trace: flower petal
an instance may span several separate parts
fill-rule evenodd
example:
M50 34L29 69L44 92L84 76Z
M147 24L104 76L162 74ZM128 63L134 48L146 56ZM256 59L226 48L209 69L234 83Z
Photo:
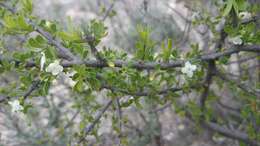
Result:
M46 72L49 72L53 74L51 75L55 75L53 76L57 75L63 71L63 67L59 64L59 60L55 60L53 63L49 64L50 65L46 68Z
M44 65L46 61L46 57L44 52L41 52L42 56L40 62L40 70L43 71Z

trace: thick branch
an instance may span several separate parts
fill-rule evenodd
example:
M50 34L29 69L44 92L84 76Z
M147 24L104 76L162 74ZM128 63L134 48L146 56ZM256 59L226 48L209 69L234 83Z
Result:
M163 89L159 91L148 91L132 92L128 91L123 89L117 88L111 86L105 85L103 85L102 88L108 89L114 92L119 92L127 95L136 96L147 96L155 94L157 95L161 95L166 94L171 92L175 92L183 90L183 88L179 87L181 88L175 87L171 88Z
M158 68L159 69L168 69L177 67L181 67L183 65L183 61L176 61L167 63L157 62L151 62L133 61L129 61L117 60L113 62L116 68L117 67L121 68L124 67L128 67L138 69L149 70ZM78 65L83 64L89 67L96 67L98 68L109 67L109 66L106 62L93 60L88 60L86 61L76 62L72 62L64 61L63 66L66 67L70 67L74 65Z
M180 60L167 62L155 62L131 61L117 60L113 62L115 66L119 68L126 67L126 66L132 68L145 70L158 69L165 70L174 68L178 67L182 67L185 61L184 60ZM242 51L249 52L260 52L260 46L256 45L248 45L250 46L245 46L237 48L229 49L222 52L220 52L209 54L203 55L198 59L204 61L215 60L219 58L219 57L226 56ZM94 60L76 61L68 61L66 60L62 62L62 66L65 67L71 67L74 65L84 65L88 67L99 68L110 67L106 62L98 60ZM26 64L26 67L33 67L37 65L33 62L31 61ZM0 61L5 59L5 58L0 56ZM12 59L8 59L8 61L12 61Z
M33 27L34 25L35 30L39 33L45 38L47 39L49 44L55 46L57 49L60 57L65 58L63 59L73 60L77 60L77 58L69 51L71 50L67 48L62 45L60 41L56 40L49 32L45 31L41 28L38 27L32 23L30 23Z

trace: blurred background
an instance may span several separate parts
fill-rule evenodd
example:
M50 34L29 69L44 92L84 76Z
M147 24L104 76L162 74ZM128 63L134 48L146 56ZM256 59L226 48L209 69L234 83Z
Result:
M108 34L97 47L101 49L105 46L115 50L123 49L130 53L134 53L135 49L135 43L138 37L137 26L140 24L145 25L151 28L152 37L157 43L157 48L160 48L160 43L170 38L174 41L173 46L182 51L189 51L192 44L198 43L200 49L207 52L214 48L215 39L213 33L219 32L225 20L217 18L219 6L224 2L217 0L111 0L34 0L34 14L39 17L45 19L59 22L59 24L66 26L70 20L79 27L86 25L93 19L103 20L108 29ZM71 82L63 75L53 83L49 95L45 98L37 97L30 99L34 105L28 116L20 115L13 116L8 107L1 107L0 124L0 145L7 146L65 146L69 144L77 133L79 128L86 125L81 125L81 115L96 114L91 109L91 107L99 106L107 102L106 91L96 93L89 95L97 101L94 105L86 105L86 113L81 113L73 108L74 103L79 103L83 97L79 97L70 91L70 86ZM164 105L156 106L152 103L144 105L143 109L139 109L134 106L131 106L123 110L123 118L130 121L123 125L123 134L127 136L129 145L134 146L238 146L238 142L220 136L206 130L199 130L196 124L175 113L174 108L171 103ZM118 145L120 136L114 132L112 122L115 113L111 109L101 120L97 133L98 139L93 136L88 136L89 145L106 146L111 146ZM227 70L236 77L239 78L241 66L235 64L227 66ZM251 74L252 78L248 84L255 84L254 76L257 69L251 68L242 73ZM213 30L209 27L208 22L203 22L194 24L193 21L208 18L210 22L215 23ZM182 103L191 98L196 97L196 94L184 94L180 99ZM229 105L240 106L232 101L226 101ZM223 94L229 94L229 91L219 91ZM248 63L249 64L255 65L255 60ZM237 56L230 60L237 61Z

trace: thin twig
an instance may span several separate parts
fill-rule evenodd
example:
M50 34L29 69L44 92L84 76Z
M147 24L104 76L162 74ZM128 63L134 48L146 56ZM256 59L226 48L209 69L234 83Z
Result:
M241 63L252 60L258 57L260 55L254 55L252 56L251 56L244 58L234 61L231 61L226 64L228 65L236 63Z
M71 124L72 126L73 122L80 112L80 110L77 110L77 111L69 121L64 127L64 129L68 129L66 128L70 127Z
M205 111L205 105L209 92L210 85L212 81L212 79L215 73L215 62L213 61L209 61L208 64L208 69L206 77L203 86L204 84L204 88L203 92L200 97L200 106L202 111Z
M40 80L35 80L37 81L33 81L32 84L28 90L24 93L22 97L25 99L27 99L33 92L34 91L39 88ZM0 102L0 103L3 102L4 102L11 98L12 97L7 96L5 97L1 97Z
M122 131L122 112L119 98L116 99L117 108L118 120L119 134L119 146L121 145L121 141Z
M219 133L220 134L233 139L239 140L251 145L252 146L260 146L260 143L256 141L251 139L247 134L237 130L232 130L224 127L212 122L207 122L209 123L203 123L204 126L209 129Z
M114 6L116 2L116 0L112 2L105 14L102 18L101 21L105 21L106 19L110 14L113 9Z
M255 90L250 88L247 88L249 87L241 83L230 78L223 73L219 70L215 70L217 71L216 74L218 77L224 81L228 81L230 83L234 84L239 88L245 92L255 96L256 95L257 97L257 95L259 96L260 95L260 91Z
M150 110L149 113L154 113L161 112L168 108L172 105L172 102L170 102L166 104L161 107L160 107L156 109Z
M40 80L36 80L38 81L34 81L33 80L32 85L29 89L23 96L24 99L28 98L32 93L32 92L38 88L40 83Z
M85 136L89 134L93 129L97 123L98 123L100 119L110 106L113 102L113 99L111 99L99 113L95 116L94 121L84 128L84 136L78 141L78 145L79 144L85 140Z

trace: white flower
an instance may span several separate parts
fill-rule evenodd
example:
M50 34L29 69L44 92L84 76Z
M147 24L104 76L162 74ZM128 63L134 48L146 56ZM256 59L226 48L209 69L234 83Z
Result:
M235 45L241 45L243 42L240 36L235 36L237 37L230 38L230 42L231 42Z
M20 106L20 102L17 100L13 100L15 101L9 101L8 104L10 104L12 109L12 112L16 112L21 111L25 108L21 105Z
M49 72L53 74L51 75L55 75L53 76L57 75L63 71L63 65L62 67L59 63L59 60L55 60L53 63L49 64L50 65L46 68L46 72Z
M239 18L243 21L247 21L251 19L252 17L251 13L247 12L240 12L239 14Z
M46 57L44 52L41 52L42 58L41 56L40 63L40 70L43 71L44 65L46 61Z
M192 65L189 61L185 63L185 65L181 70L181 72L185 74L189 77L192 77L193 76L193 72L197 69L196 65Z

